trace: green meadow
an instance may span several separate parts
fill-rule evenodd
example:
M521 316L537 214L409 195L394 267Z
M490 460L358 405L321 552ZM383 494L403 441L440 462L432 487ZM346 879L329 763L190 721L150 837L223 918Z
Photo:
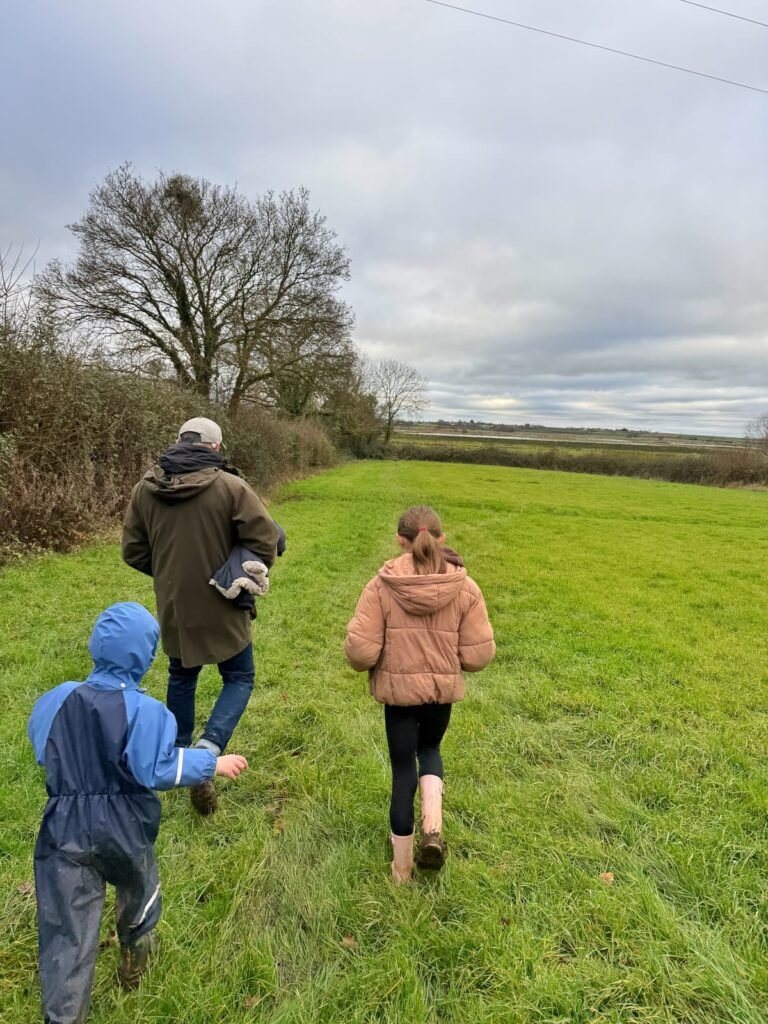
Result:
M184 790L165 795L158 848L164 899L160 957L137 993L123 994L114 984L118 957L107 906L93 998L92 1024L374 1024L651 1024L764 1024L768 1018L768 529L768 493L491 467L366 461L284 487L271 506L290 538L256 622L257 685L231 750L247 755L251 769L235 783L220 782L221 812L211 820L195 817ZM445 740L447 867L398 890L389 881L388 768L381 710L367 694L366 680L345 667L341 641L361 588L394 549L396 516L411 503L436 506L449 538L485 592L499 647L496 663L471 681ZM39 1021L31 852L46 793L26 739L26 719L36 697L56 683L88 674L87 637L96 614L115 600L134 599L153 607L151 582L121 565L116 545L100 545L69 556L44 556L8 569L0 578L0 1014L3 1024ZM199 690L199 721L217 694L216 670L206 669ZM164 698L164 661L159 657L146 682L151 694Z

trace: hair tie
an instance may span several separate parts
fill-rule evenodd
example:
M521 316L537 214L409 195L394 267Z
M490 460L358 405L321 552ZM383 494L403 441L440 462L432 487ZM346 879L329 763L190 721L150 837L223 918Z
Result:
M419 532L428 532L428 528L426 526L423 526L419 527Z

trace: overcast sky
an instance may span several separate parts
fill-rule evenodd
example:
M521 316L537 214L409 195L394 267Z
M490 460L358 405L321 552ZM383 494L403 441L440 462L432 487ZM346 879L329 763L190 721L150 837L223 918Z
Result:
M430 380L433 417L741 433L746 420L768 410L768 97L619 57L415 0L75 0L4 0L0 33L0 76L4 96L0 169L0 243L40 243L39 262L74 251L65 226L83 214L89 191L109 170L129 159L143 175L177 170L240 186L248 195L305 185L351 255L353 276L344 293L357 312L356 342L370 355L408 359ZM676 0L468 0L468 7L768 88L768 29L720 16ZM768 22L766 0L711 0L712 5Z

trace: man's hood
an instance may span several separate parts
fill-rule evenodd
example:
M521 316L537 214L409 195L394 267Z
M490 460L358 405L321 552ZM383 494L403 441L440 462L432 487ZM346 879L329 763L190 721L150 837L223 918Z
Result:
M109 606L97 619L89 641L89 650L94 662L94 668L87 681L98 689L135 689L149 669L154 658L159 638L159 624L146 608L134 601Z
M184 444L176 444L161 455L156 465L145 474L144 481L149 491L166 503L175 503L187 500L199 494L213 483L219 471L225 467L223 455L206 447Z
M220 470L213 468L208 468L178 476L167 476L159 465L155 465L152 469L147 472L143 479L148 490L161 500L169 504L181 502L194 497L209 487L216 479Z
M415 575L413 565L413 559L409 553L388 562L383 566L378 575L382 582L390 591L395 601L408 613L419 616L431 615L454 601L462 590L467 575L465 568L456 566L448 562L446 574Z

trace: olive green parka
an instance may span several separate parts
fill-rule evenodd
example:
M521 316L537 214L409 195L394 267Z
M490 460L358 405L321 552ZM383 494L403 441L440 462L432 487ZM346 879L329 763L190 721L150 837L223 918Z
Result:
M212 466L170 477L156 464L133 489L123 528L122 558L130 567L153 577L163 649L168 656L179 658L185 667L219 663L242 651L251 641L251 619L248 611L237 608L208 583L212 575L225 562L236 543L250 550L269 567L275 561L278 530L257 495L240 476L221 467Z

